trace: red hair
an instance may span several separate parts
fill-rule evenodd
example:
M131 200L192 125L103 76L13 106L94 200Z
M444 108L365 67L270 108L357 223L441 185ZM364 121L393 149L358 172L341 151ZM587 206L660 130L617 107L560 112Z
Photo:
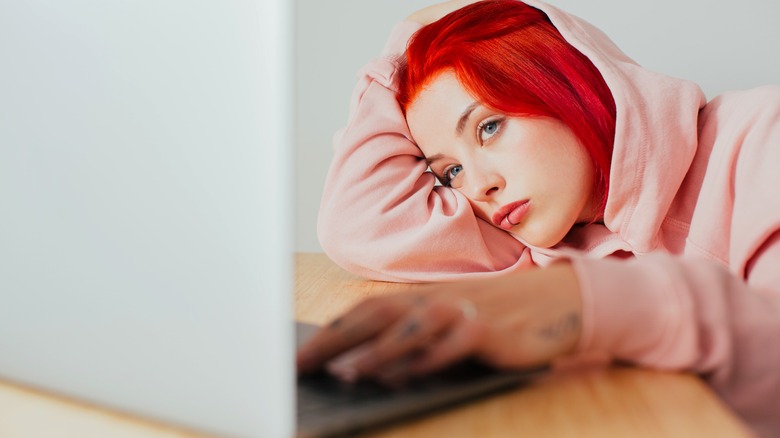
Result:
M401 67L398 100L404 112L421 90L443 70L452 70L465 89L484 105L502 113L517 116L547 116L561 120L570 128L593 160L597 172L593 190L600 199L602 212L606 202L615 126L615 106L613 97L602 76L591 61L565 40L542 11L515 0L485 0L461 8L422 28L411 39L406 51L406 63Z

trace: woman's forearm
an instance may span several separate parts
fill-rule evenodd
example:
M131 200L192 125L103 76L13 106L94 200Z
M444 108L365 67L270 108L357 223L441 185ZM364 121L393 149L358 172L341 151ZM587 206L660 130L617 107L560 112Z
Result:
M403 22L396 29L383 57L368 64L361 72L353 95L348 125L334 137L335 155L328 174L318 220L318 231L321 244L330 257L344 268L368 278L395 281L435 281L482 275L525 267L532 264L523 245L504 232L476 218L465 197L453 190L435 186L435 177L427 171L427 164L421 152L413 142L395 94L397 64L392 53L401 54L405 45L400 43L415 27Z

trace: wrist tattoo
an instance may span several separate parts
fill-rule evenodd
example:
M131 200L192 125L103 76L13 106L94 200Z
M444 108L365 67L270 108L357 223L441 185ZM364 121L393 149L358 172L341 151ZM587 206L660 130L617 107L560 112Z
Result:
M553 323L537 331L537 333L540 337L548 339L557 339L570 334L579 330L581 324L580 315L576 313L571 313L562 317Z

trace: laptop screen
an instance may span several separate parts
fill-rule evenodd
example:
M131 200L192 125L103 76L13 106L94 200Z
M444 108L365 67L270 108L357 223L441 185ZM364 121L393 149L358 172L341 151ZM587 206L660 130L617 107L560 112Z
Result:
M288 436L293 432L293 350L291 282L291 131L291 6L284 0L254 0L194 2L188 0L113 2L94 0L38 0L0 4L0 183L0 299L0 377L193 429L233 436Z

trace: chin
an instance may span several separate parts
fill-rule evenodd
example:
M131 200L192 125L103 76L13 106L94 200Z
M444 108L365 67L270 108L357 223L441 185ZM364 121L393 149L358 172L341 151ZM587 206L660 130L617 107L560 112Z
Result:
M558 244L566 234L557 235L561 233L539 232L534 232L523 227L522 224L507 232L518 238L522 242L529 246L539 248L550 248Z

